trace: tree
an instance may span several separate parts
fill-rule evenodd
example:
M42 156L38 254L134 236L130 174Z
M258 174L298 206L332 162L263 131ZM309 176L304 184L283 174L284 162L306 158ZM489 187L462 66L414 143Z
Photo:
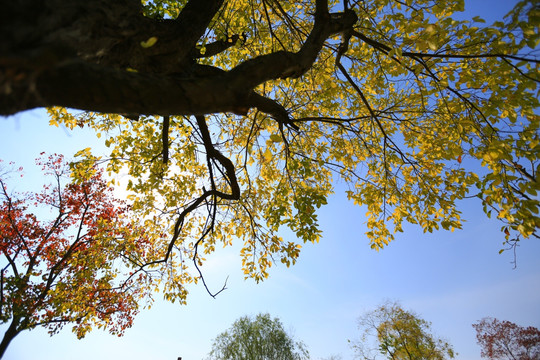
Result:
M342 360L342 359L341 355L333 355L323 358L320 359L322 360Z
M254 319L248 316L242 317L235 321L230 329L217 336L213 343L212 350L209 355L209 360L224 360L228 359L233 360L292 360L309 359L308 352L302 342L297 342L285 331L281 322L278 318L272 319L269 314L258 314Z
M0 114L6 115L37 107L48 107L51 125L88 126L105 135L111 153L98 159L111 175L122 173L132 177L126 181L133 212L153 226L166 230L170 236L153 245L162 253L142 270L161 271L166 298L185 301L187 282L202 280L204 257L237 240L241 245L242 266L247 278L265 279L273 262L294 263L304 242L317 242L321 237L316 210L325 204L339 178L345 183L348 199L367 208L367 236L377 251L389 243L406 223L417 224L425 231L461 229L460 200L477 196L487 215L499 218L507 245L514 246L523 239L537 237L540 226L538 190L539 153L538 78L539 5L533 1L522 1L502 20L486 27L479 16L470 21L456 21L451 15L464 9L464 0L368 0L364 1L192 0L20 0L3 3L0 18ZM92 158L90 148L79 153L83 168ZM298 240L281 238L279 230L289 228Z
M397 303L385 303L375 310L365 313L358 321L359 327L362 331L362 339L358 342L353 343L352 346L356 353L357 358L367 360L376 359L377 353L383 355L392 360L418 360L427 359L440 360L454 358L455 354L451 346L443 340L436 338L430 334L430 323L420 318L412 312L405 310ZM371 346L370 338L375 338L377 343L376 347Z
M138 300L147 293L138 283L145 279L141 273L135 278L130 275L130 270L145 262L145 253L151 248L149 239L141 228L134 225L127 216L129 209L126 205L112 197L112 188L106 184L99 170L86 174L85 181L73 182L63 185L64 178L70 172L62 156L52 156L38 162L46 173L54 178L53 184L45 186L42 193L9 194L6 181L8 173L0 173L0 250L2 257L0 272L0 323L9 323L0 345L0 359L11 342L20 332L42 326L47 327L52 335L57 332L66 324L72 323L74 332L81 339L93 326L107 328L111 333L121 335L126 328L131 326L134 316L138 311Z
M525 328L508 321L501 321L496 318L485 318L472 325L476 331L477 341L481 348L481 356L490 359L534 360L540 358L540 329L530 326Z

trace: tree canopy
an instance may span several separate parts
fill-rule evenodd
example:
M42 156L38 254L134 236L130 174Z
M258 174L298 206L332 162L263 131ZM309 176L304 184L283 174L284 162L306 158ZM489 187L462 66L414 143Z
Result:
M417 224L425 231L461 229L460 200L477 196L486 214L502 220L502 235L510 246L525 238L538 237L539 219L538 179L540 147L538 105L538 50L540 9L535 1L520 1L504 19L487 26L479 16L470 21L457 20L451 16L464 9L464 0L281 1L277 0L22 0L4 3L0 18L0 114L7 115L37 107L47 107L52 125L92 127L103 138L111 153L94 155L89 147L80 151L75 178L97 163L103 165L114 183L122 173L132 212L157 235L167 230L169 236L151 238L153 252L138 270L159 272L155 279L168 299L185 300L187 283L202 280L200 268L208 254L235 241L241 244L242 266L247 277L263 280L273 262L295 263L303 243L320 241L317 209L327 203L337 181L344 182L349 200L365 207L370 247L381 250L403 229L404 223ZM284 240L279 230L289 228L295 236Z
M396 360L421 360L426 359L441 360L454 358L455 354L451 345L442 340L435 337L430 333L430 323L420 318L412 312L404 309L398 303L386 303L374 310L366 313L357 320L362 333L361 341L353 342L353 348L358 359L367 360L377 359L377 354L383 354L387 359ZM376 339L377 346L372 348L371 337Z
M502 321L495 318L484 318L472 325L476 332L477 341L481 348L481 356L490 359L534 360L540 358L540 329L531 326L527 327L523 327L509 321Z
M113 334L122 334L126 328L130 327L139 308L138 302L149 290L142 286L144 275L133 270L137 262L143 262L152 245L142 228L128 219L129 207L112 197L112 189L103 178L102 170L95 170L77 181L69 178L70 171L62 155L37 160L45 173L52 177L52 184L45 184L41 193L11 193L8 189L9 177L14 174L4 167L0 168L0 251L2 258L0 273L0 324L9 324L0 343L0 359L12 340L21 332L40 326L48 327L50 334L56 333L66 324L73 324L73 330L80 339L93 327L106 328Z
M259 314L254 318L246 316L240 318L234 322L230 329L217 336L213 343L212 350L209 355L208 360L294 360L309 359L308 352L303 343L296 341L285 331L281 322L278 318L272 319L269 314Z

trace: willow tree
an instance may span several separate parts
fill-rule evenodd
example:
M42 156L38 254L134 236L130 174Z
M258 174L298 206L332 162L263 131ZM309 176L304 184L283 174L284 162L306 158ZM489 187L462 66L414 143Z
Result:
M229 329L221 333L213 340L212 349L206 360L297 360L309 359L309 353L303 342L295 340L285 329L279 318L273 318L268 314L258 314L254 317L246 316L241 317L234 322Z
M451 17L464 9L464 0L367 0L363 1L195 0L20 0L3 3L0 18L0 114L7 115L38 107L47 107L52 125L88 126L104 137L111 154L96 159L88 148L80 152L79 171L99 160L111 174L130 174L125 183L134 211L151 227L170 229L169 239L156 239L156 251L141 270L153 269L165 275L165 297L185 299L185 283L199 279L198 267L218 246L240 242L245 276L264 279L272 262L294 263L303 242L317 242L321 236L316 210L327 202L338 179L347 184L347 198L367 209L367 235L374 250L386 246L407 222L429 232L439 229L451 230L461 228L460 199L477 196L487 215L499 217L508 246L538 235L539 143L538 88L539 5L533 1L520 1L504 19L487 26L479 16L464 22ZM296 239L282 239L281 228L291 229Z

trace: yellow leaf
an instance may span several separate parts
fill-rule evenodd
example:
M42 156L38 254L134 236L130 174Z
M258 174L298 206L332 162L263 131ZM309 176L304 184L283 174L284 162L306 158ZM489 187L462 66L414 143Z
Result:
M273 156L269 148L266 148L266 149L263 155L265 160L268 161L270 161L271 160Z
M154 36L152 36L145 41L141 41L140 43L141 47L145 48L149 48L156 44L156 43L158 40L158 38Z

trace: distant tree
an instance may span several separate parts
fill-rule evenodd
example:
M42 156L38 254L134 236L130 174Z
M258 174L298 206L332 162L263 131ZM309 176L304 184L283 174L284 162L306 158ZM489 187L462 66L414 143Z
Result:
M472 325L477 333L477 341L481 348L481 356L490 359L532 360L536 360L540 359L540 329L530 326L525 328L509 321L501 321L495 318L487 317Z
M309 359L309 354L304 344L299 341L294 341L293 337L285 331L281 322L278 318L272 319L269 314L259 314L253 319L247 316L242 317L235 321L229 330L222 333L215 339L208 360L294 360Z
M10 194L5 180L11 171L0 173L0 320L0 324L9 323L0 344L0 359L12 341L20 332L42 326L47 327L52 335L68 323L74 323L73 330L80 339L93 327L106 328L112 333L120 334L132 324L133 317L138 311L137 301L146 291L134 283L143 280L143 273L132 276L129 269L137 266L150 246L143 230L133 225L126 216L127 206L112 197L112 189L103 178L100 171L88 172L84 181L62 184L71 172L61 156L50 156L47 160L38 162L48 174L53 176L54 182L39 193Z
M342 356L340 355L333 355L326 357L320 359L323 360L342 360Z
M384 355L387 359L398 360L440 360L454 358L455 354L451 346L446 342L430 334L430 323L420 318L412 312L404 310L398 303L387 303L382 305L375 310L368 312L358 319L359 328L363 331L361 341L354 342L352 346L356 353L356 358L366 360L376 359L378 354ZM372 337L376 338L377 346L370 346Z

